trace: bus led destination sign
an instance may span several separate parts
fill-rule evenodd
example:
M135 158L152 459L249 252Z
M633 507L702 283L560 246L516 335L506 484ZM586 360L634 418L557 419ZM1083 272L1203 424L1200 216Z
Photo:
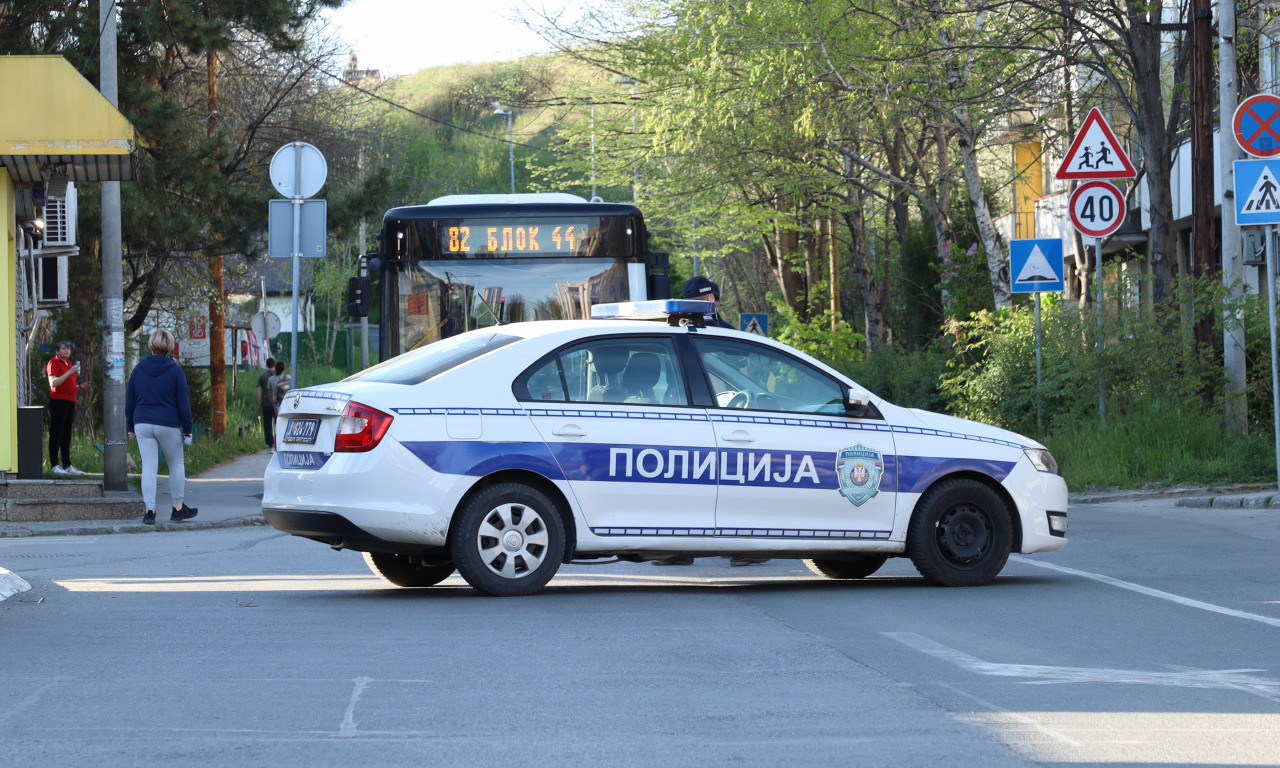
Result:
M579 254L594 250L593 236L597 231L598 219L549 218L541 219L491 221L466 219L440 224L441 255L481 255L500 254L529 256Z

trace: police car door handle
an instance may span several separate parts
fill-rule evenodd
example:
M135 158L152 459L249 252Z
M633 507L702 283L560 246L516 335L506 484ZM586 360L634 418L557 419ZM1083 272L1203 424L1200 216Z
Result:
M736 430L727 435L723 435L722 439L728 442L736 442L749 443L753 442L757 439L744 430Z
M582 437L588 433L576 424L566 424L556 429L552 430L552 434L562 437Z

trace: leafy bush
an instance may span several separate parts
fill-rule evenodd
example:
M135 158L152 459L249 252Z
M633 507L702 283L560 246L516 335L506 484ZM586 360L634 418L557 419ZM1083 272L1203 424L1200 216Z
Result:
M855 331L850 324L842 319L834 320L834 313L829 310L804 322L799 320L793 309L783 306L778 308L783 317L784 326L777 336L779 340L825 362L838 370L843 370L862 359L865 336Z
M1031 306L975 313L967 320L951 320L946 329L952 343L948 374L940 387L955 414L1027 433L1063 428L1087 419L1098 419L1100 380L1108 416L1120 415L1153 401L1193 403L1216 403L1224 388L1220 351L1197 349L1192 336L1194 319L1213 313L1218 317L1230 306L1220 285L1211 280L1184 279L1175 285L1174 298L1150 311L1127 299L1135 289L1131 282L1115 280L1104 304L1102 349L1098 349L1098 322L1092 306L1083 309L1052 294L1044 297L1042 312L1042 384L1036 387L1034 318Z
M941 378L946 371L946 354L933 347L912 351L879 348L871 350L862 361L841 370L870 391L898 405L935 411L948 411L948 404L939 388Z

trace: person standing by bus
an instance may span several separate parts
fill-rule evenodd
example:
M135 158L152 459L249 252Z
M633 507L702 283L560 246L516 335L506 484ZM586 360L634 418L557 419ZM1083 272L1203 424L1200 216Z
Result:
M269 379L274 375L275 359L269 357L266 361L266 369L259 375L256 394L258 408L261 414L264 440L267 448L274 448L274 423L276 414L274 402L268 387Z
M77 383L82 364L70 360L73 344L69 339L57 343L55 356L46 364L46 372L50 388L49 413L49 453L52 474L56 476L83 476L84 472L74 467L70 459L70 444L78 392L90 385Z
M198 510L184 503L185 475L183 445L190 440L193 431L192 416L186 375L180 366L168 357L175 347L175 338L167 330L157 330L150 336L149 345L152 354L137 365L129 379L125 406L128 435L137 441L142 461L142 493L146 511L142 521L154 526L159 452L162 451L169 467L169 489L172 503L171 522L181 522L195 517Z

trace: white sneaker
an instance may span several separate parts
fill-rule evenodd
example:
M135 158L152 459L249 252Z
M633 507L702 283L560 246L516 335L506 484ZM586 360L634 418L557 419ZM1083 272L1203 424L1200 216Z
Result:
M71 476L83 476L85 473L72 465L67 467L64 471L66 475Z
M54 464L51 469L51 473L56 476L65 476L69 473L60 466L61 465Z

